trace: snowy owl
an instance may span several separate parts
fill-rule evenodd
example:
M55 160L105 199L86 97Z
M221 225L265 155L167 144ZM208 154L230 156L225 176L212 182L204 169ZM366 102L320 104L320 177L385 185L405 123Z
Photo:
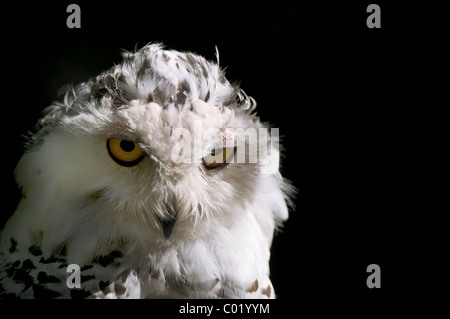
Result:
M280 175L278 168L279 149L277 131L261 122L255 111L256 102L235 84L226 79L219 63L211 62L196 54L164 49L161 44L150 44L135 52L125 52L121 63L82 84L65 86L56 101L46 109L38 124L36 133L31 135L26 150L15 171L16 180L24 196L0 235L0 297L41 298L272 298L276 296L270 279L269 260L274 231L287 219L294 187Z

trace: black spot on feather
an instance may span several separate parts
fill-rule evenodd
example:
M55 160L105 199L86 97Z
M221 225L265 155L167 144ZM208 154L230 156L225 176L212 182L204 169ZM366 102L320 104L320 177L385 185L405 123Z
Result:
M17 246L18 245L17 241L13 238L10 238L10 242L11 244L9 249L9 253L19 252L18 251Z
M28 248L30 249L28 249L30 253L34 256L38 256L42 255L42 251L39 245L34 245L30 247Z
M123 256L122 252L115 250L108 254L109 255L101 256L97 257L94 261L94 263L96 263L104 267L106 267L115 262L115 259L122 257L124 257Z
M42 271L40 273L39 271L37 278L38 282L42 284L55 283L60 283L61 281L60 279L52 275L49 275Z

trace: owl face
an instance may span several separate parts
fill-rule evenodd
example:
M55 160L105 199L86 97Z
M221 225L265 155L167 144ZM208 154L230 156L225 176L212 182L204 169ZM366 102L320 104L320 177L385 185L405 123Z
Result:
M123 62L88 82L64 90L59 101L54 102L40 122L41 129L34 137L28 152L23 156L16 171L17 179L26 197L23 205L35 205L34 220L30 223L36 233L44 228L43 249L54 249L54 243L69 242L75 233L84 232L90 236L101 236L105 245L118 245L117 241L127 241L131 238L144 242L176 241L197 235L199 227L214 227L214 223L233 223L232 216L241 213L257 194L264 162L260 156L256 161L249 160L251 154L267 146L267 140L254 139L244 130L253 129L255 133L265 128L253 112L256 103L238 88L227 81L219 67L195 55L164 50L158 45L150 45L135 53L126 55ZM87 238L78 239L89 247ZM100 242L96 237L91 243Z

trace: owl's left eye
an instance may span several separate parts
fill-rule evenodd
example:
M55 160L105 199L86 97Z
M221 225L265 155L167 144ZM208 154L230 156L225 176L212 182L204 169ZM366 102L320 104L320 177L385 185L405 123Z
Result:
M107 146L108 152L110 156L114 161L120 165L128 167L134 166L138 164L144 157L144 153L138 144L134 142L122 139L116 138L111 138L107 140Z
M217 148L212 150L210 154L202 158L203 165L209 170L217 169L217 168L226 166L227 165L231 162L234 156L236 151L236 147L224 147L222 148Z

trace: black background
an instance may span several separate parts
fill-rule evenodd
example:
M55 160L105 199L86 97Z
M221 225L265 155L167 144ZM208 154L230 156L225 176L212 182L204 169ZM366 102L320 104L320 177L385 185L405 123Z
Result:
M66 83L82 82L121 61L120 49L132 50L151 42L162 42L170 49L192 51L215 61L215 45L219 49L221 66L226 68L227 79L240 81L243 89L258 102L258 112L262 120L273 123L284 137L284 153L282 172L299 190L295 201L296 207L282 231L275 236L271 264L273 282L281 305L300 306L310 300L339 301L341 305L352 307L356 303L376 308L380 304L393 301L405 292L406 275L405 266L413 256L409 255L411 240L404 233L411 216L402 204L407 200L403 185L408 179L409 166L402 153L409 138L404 129L408 122L408 112L403 102L409 63L405 40L410 30L399 21L403 8L380 0L382 29L369 29L366 25L368 1L305 2L297 4L269 3L242 4L229 2L190 3L114 2L60 1L51 5L40 2L23 4L17 3L3 9L2 50L5 56L2 77L3 150L1 175L3 204L1 219L2 225L14 210L20 198L13 176L13 170L23 151L24 134L33 129L43 109L55 98L57 90ZM366 267L373 262L381 267L381 289L368 289L366 285ZM68 29L66 7L72 2L81 6L81 29ZM293 297L299 302L282 302Z

